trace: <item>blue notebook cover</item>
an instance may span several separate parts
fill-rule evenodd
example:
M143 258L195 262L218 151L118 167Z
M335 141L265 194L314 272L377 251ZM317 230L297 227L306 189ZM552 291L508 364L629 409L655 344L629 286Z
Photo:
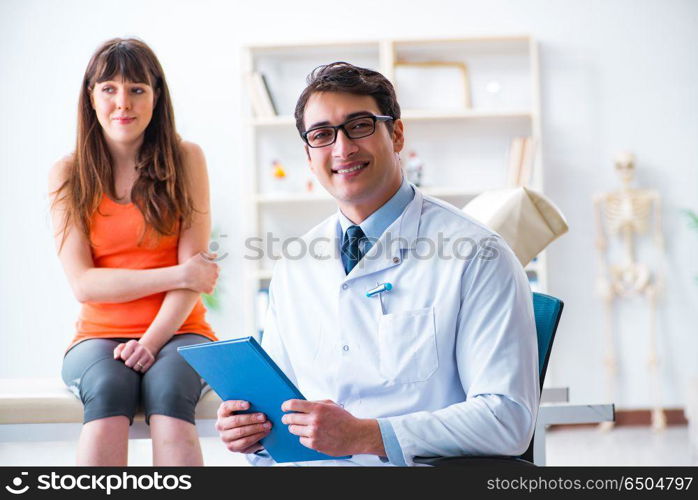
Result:
M250 402L250 408L242 413L262 412L272 424L272 432L260 442L274 460L280 463L348 458L350 457L332 457L303 446L299 441L299 437L290 433L286 424L282 423L281 419L284 413L281 409L282 403L289 399L305 399L301 393L252 336L244 338L179 347L178 351L184 358L223 400L244 400Z

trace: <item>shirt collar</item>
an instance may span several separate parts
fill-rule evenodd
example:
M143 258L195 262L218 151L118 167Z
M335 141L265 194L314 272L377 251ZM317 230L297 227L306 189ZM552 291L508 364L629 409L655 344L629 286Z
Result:
M369 241L377 241L383 233L403 212L409 203L413 200L415 193L413 188L403 175L402 183L396 193L383 205L373 213L359 225ZM338 218L341 229L342 239L348 227L355 224L350 220L338 209Z

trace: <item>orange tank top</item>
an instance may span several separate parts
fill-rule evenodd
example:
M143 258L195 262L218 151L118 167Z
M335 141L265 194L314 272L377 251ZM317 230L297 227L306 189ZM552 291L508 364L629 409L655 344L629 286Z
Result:
M104 195L98 209L92 217L90 231L92 256L95 267L108 268L149 269L178 265L178 235L157 238L147 237L141 241L145 222L143 215L134 204L119 204ZM124 303L104 303L88 302L83 304L76 326L77 333L70 346L89 338L140 338L145 332L156 316L167 293L163 292ZM206 309L199 297L192 311L175 334L196 333L215 341L215 335L205 318Z

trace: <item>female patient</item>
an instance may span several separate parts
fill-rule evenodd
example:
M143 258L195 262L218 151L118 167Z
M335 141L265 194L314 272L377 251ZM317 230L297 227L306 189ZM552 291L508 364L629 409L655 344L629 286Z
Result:
M200 293L212 293L218 276L218 267L206 251L210 232L209 189L204 155L198 146L181 140L176 132L172 104L162 68L152 50L139 39L116 39L104 43L89 60L79 97L77 142L74 153L54 165L49 176L52 219L59 258L75 295L82 305L76 333L63 360L62 379L84 404L84 423L79 443L77 461L81 465L127 465L128 429L140 404L143 408L151 433L154 465L202 465L202 457L193 415L202 390L201 379L176 352L176 347L217 340L206 319Z

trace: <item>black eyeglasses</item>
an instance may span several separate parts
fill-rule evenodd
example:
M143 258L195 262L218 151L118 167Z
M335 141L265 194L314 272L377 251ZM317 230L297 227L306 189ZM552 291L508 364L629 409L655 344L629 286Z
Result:
M321 126L310 129L301 135L308 146L312 148L318 148L328 146L336 142L338 130L342 130L349 139L360 139L371 135L375 132L376 122L382 122L394 120L393 117L382 115L367 115L348 120L345 122L336 126Z

